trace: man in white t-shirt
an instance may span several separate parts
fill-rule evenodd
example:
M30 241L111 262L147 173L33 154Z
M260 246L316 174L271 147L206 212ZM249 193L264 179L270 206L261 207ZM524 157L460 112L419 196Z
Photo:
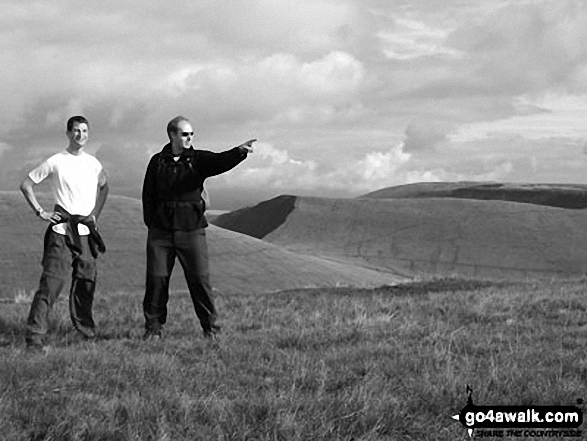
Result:
M49 224L44 238L43 269L38 289L33 300L27 322L26 342L29 347L42 349L47 331L47 318L52 307L67 281L68 276L73 268L69 305L71 319L74 326L84 337L90 339L95 337L95 325L92 314L92 309L96 280L96 267L95 260L99 252L104 252L105 249L96 228L96 221L102 210L108 194L108 185L105 173L99 161L93 156L83 151L89 137L89 122L82 116L74 116L68 120L66 133L70 141L67 149L50 157L30 173L20 186L23 195L38 217ZM55 201L55 207L49 211L43 210L36 197L33 187L48 179Z

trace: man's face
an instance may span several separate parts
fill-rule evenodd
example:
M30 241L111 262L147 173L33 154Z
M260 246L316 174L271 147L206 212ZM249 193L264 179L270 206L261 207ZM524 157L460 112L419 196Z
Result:
M194 134L193 129L191 125L188 121L182 121L178 124L178 128L176 133L170 133L172 143L177 147L190 148L192 145Z
M70 143L75 145L79 147L83 147L87 142L89 138L89 129L86 123L75 122L73 125L72 130L67 132L68 138L70 139Z

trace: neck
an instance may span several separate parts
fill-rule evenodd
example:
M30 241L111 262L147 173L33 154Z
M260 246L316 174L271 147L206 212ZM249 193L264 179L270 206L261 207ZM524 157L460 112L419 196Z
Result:
M68 146L67 151L70 153L74 155L78 155L81 154L83 147L72 143Z
M171 144L171 150L172 154L176 156L179 155L185 150L183 146L179 145Z

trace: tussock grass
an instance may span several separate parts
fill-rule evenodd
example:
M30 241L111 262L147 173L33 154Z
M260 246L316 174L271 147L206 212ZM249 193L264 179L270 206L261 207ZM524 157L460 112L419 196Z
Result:
M5 440L449 440L468 439L465 429L449 417L466 405L465 385L472 385L476 404L574 404L577 398L587 398L587 317L586 280L500 283L458 279L443 279L365 290L347 288L298 290L266 295L221 296L217 300L224 328L218 345L210 345L201 337L187 293L173 293L170 303L169 321L163 342L142 342L142 293L103 294L96 302L96 316L101 326L97 342L81 342L70 330L66 301L57 303L52 320L51 349L47 354L30 354L23 349L22 338L28 305L18 304L3 305L0 321L0 432Z

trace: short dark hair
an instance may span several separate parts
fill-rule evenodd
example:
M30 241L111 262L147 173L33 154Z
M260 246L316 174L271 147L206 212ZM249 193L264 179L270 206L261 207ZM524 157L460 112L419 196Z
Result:
M189 122L190 121L186 118L182 116L178 116L169 121L169 122L167 126L167 133L169 137L171 133L177 133L178 129L178 126L180 122L185 121Z
M88 127L89 129L89 124L88 120L85 117L81 116L72 116L67 122L67 132L72 131L73 127L75 123L85 123Z

